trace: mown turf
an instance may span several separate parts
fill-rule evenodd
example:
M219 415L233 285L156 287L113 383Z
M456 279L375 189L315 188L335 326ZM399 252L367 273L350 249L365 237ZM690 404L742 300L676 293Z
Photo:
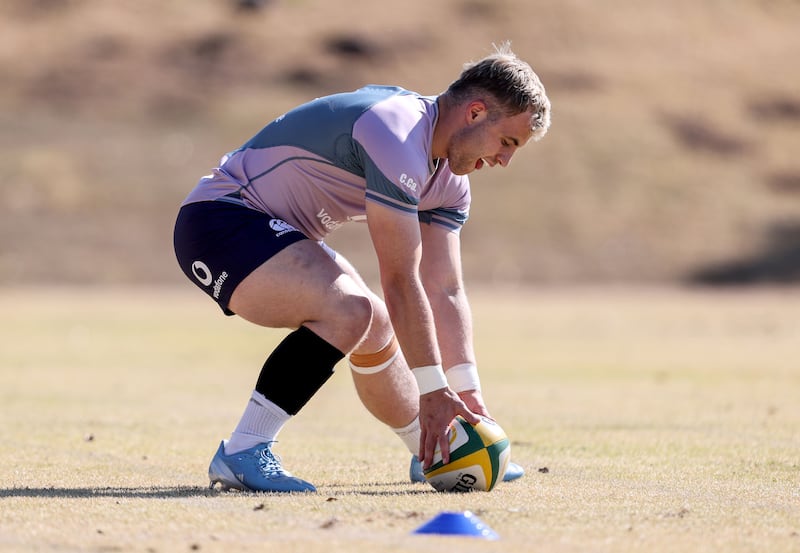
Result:
M216 445L235 425L266 352L283 336L224 316L194 290L30 289L1 292L0 392L3 448L0 454L0 551L409 551L431 550L488 551L784 552L800 550L800 328L798 291L702 293L673 290L580 289L474 292L477 344L488 405L512 439L513 458L528 470L522 481L500 485L493 492L450 496L407 482L408 456L398 439L368 416L357 400L344 366L281 435L278 450L290 470L318 485L319 493L294 497L208 491L205 470ZM413 535L414 529L444 510L472 510L502 537L499 541Z

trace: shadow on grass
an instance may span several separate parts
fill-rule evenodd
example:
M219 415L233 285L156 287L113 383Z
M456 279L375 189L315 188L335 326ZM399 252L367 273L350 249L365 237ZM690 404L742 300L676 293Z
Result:
M174 498L203 497L212 497L220 495L219 491L204 487L177 486L173 487L140 487L68 488L49 487L43 488L24 487L20 488L0 488L0 498L26 497L37 498L94 498L103 497L167 499Z
M206 487L176 486L174 487L107 487L65 488L53 487L39 488L31 487L9 488L0 488L0 499L9 498L66 498L83 499L109 497L114 498L145 499L166 499L225 496L231 494L259 496L257 495L275 495L270 493L232 491L226 492ZM367 485L354 485L335 484L326 486L320 491L323 495L329 490L336 494L351 495L380 496L422 494L433 492L432 488L421 486L409 491L405 485L398 489L376 489L387 487L398 487L397 481L390 483L371 483Z
M337 495L378 496L390 496L394 495L398 496L419 495L433 493L437 493L432 487L426 484L411 484L407 482L370 482L372 483L348 484L341 483L322 486L320 491L324 492L328 491Z

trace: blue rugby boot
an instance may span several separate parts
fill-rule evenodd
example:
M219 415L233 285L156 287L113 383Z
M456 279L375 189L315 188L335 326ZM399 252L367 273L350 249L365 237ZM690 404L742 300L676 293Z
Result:
M270 450L273 442L260 444L248 449L226 456L224 448L226 441L223 440L220 445L210 464L208 472L211 489L219 482L223 491L234 489L245 491L286 492L316 492L316 488L310 483L293 476L282 468L279 457Z
M417 456L413 454L411 461L409 472L411 482L418 483L422 483L426 482L422 466ZM503 480L503 481L508 482L515 480L523 476L525 471L521 466L513 462L509 461Z

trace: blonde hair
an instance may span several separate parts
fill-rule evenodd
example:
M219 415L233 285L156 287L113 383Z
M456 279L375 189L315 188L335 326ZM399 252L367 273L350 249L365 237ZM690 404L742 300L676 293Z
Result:
M478 61L465 64L461 75L450 85L445 93L456 102L466 101L477 94L487 94L491 97L486 100L492 117L513 116L530 110L532 138L538 140L545 135L550 125L550 102L541 81L529 64L520 59L512 52L509 41L494 46L495 52Z

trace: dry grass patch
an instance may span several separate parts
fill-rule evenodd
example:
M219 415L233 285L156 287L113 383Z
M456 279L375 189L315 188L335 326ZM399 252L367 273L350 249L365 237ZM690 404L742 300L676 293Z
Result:
M792 290L713 294L672 290L573 289L476 291L473 302L487 402L512 438L513 458L527 469L527 476L487 494L445 495L406 481L408 457L398 439L366 415L343 368L284 431L278 449L289 469L318 485L319 493L303 497L208 491L205 470L218 440L228 435L239 416L264 356L282 335L218 315L213 305L192 290L7 290L0 298L9 315L1 324L0 387L5 448L0 455L0 550L263 551L265 547L293 551L404 551L455 546L464 551L794 551L798 548L800 469L798 462L800 325L796 319L800 296ZM411 531L443 510L473 510L501 536L500 541L414 536Z

